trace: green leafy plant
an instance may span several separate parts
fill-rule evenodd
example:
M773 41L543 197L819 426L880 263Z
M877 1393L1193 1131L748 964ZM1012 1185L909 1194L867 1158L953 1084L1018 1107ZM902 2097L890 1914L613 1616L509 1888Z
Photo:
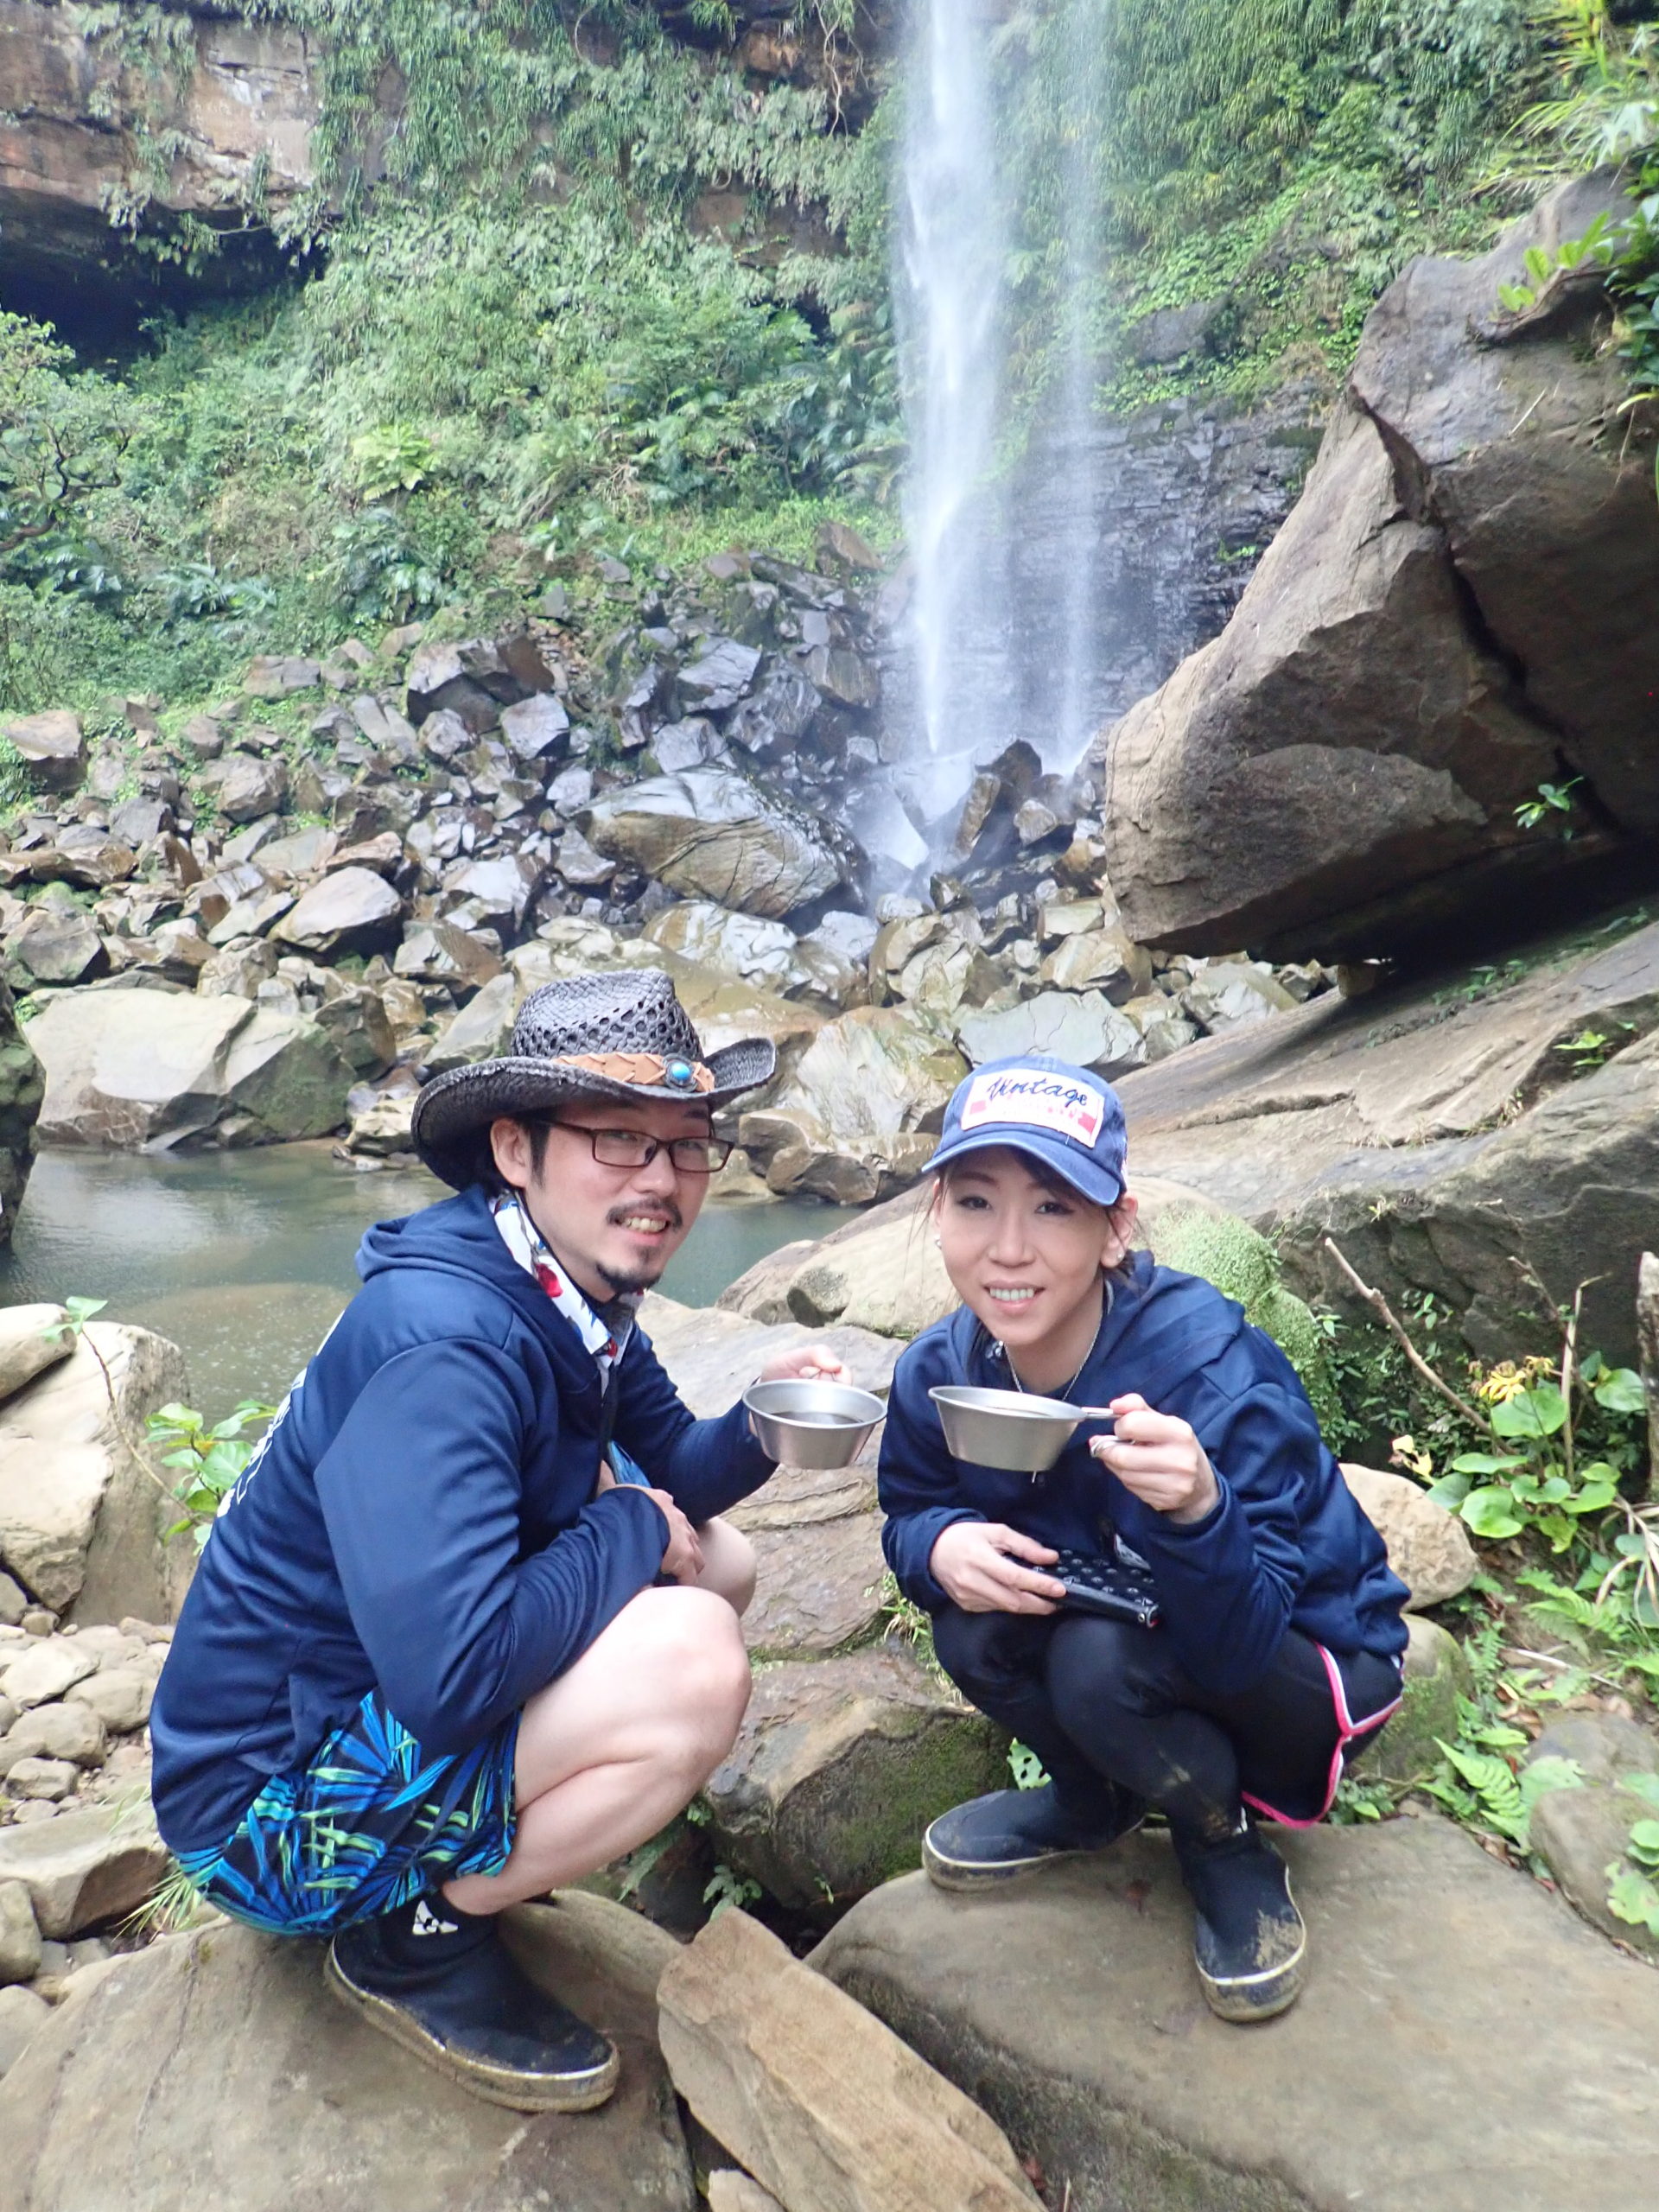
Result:
M190 1530L199 1549L205 1544L219 1507L245 1470L258 1440L245 1433L256 1422L263 1428L277 1409L255 1400L245 1400L225 1419L210 1426L196 1410L174 1402L148 1418L149 1439L162 1453L162 1465L184 1471L171 1488L184 1510L183 1517L166 1532L168 1536Z
M1618 1021L1605 1032L1589 1025L1573 1038L1560 1041L1551 1049L1568 1058L1574 1078L1595 1071L1636 1033L1636 1024Z
M1536 829L1554 815L1564 817L1571 816L1574 804L1572 794L1583 779L1574 778L1564 783L1541 782L1535 797L1518 804L1513 811L1518 826L1524 830Z
M1586 266L1605 270L1612 261L1619 240L1605 213L1599 214L1581 237L1560 243L1551 251L1537 246L1528 247L1523 257L1530 283L1499 285L1499 302L1510 312L1524 313L1536 305L1556 276L1570 274Z
M1629 1925L1641 1927L1659 1937L1659 1819L1638 1821L1629 1834L1623 1859L1611 1862L1605 1871L1609 1880L1608 1905L1614 1916ZM1659 1802L1659 1776L1630 1777L1628 1781L1656 1785L1641 1793L1652 1796Z
M711 1878L703 1892L703 1900L712 1905L711 1919L730 1907L747 1908L765 1895L761 1884L750 1878L740 1875L724 1862L716 1863Z
M433 474L437 456L434 443L424 433L406 424L393 424L365 431L353 439L350 449L359 490L371 504L378 504L399 491L408 493L419 487Z

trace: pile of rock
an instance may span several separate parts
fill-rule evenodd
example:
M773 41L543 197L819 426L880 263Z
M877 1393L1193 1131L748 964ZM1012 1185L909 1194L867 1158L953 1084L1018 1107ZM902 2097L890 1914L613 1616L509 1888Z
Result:
M153 696L114 702L131 739L89 744L79 718L58 710L5 725L40 793L0 836L0 930L6 979L28 997L29 1039L47 1074L39 1132L47 1142L232 1145L315 1135L351 1124L350 1156L373 1165L406 1147L409 1103L426 1075L498 1049L527 989L581 967L653 963L673 970L711 1043L764 1033L781 1046L780 1081L754 1108L742 1140L770 1189L859 1202L910 1179L951 1085L969 1061L1036 1046L1117 1073L1327 988L1325 971L1151 956L1125 937L1103 876L1104 847L1092 787L1063 785L1020 743L973 774L938 821L882 766L878 605L852 581L875 557L841 531L812 571L760 553L717 556L693 582L598 561L580 611L558 585L524 626L498 638L436 643L414 625L318 659L264 655L249 664L240 692L176 723ZM879 786L878 820L893 815L955 854L925 899L897 887L910 876L846 827Z

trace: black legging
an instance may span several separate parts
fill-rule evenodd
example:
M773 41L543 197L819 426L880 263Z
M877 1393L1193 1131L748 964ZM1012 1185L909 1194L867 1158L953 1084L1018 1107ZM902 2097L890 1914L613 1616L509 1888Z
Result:
M940 1662L968 1698L1039 1755L1062 1802L1085 1820L1103 1808L1103 1776L1163 1809L1174 1827L1218 1840L1236 1827L1242 1786L1265 1804L1298 1818L1315 1818L1323 1805L1339 1730L1329 1675L1319 1647L1295 1630L1287 1631L1266 1676L1244 1694L1221 1696L1202 1690L1182 1669L1167 1633L1072 1612L1045 1617L964 1611L950 1605L934 1618L934 1641ZM1398 1695L1399 1676L1388 1661L1364 1656L1345 1667L1351 1685L1364 1693L1356 1715L1380 1711Z

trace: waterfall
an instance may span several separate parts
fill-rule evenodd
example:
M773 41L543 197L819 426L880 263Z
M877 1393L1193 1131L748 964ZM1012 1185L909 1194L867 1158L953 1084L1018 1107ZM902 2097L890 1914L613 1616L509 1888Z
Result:
M1102 0L1052 0L1020 22L997 0L911 0L896 293L906 369L911 457L906 510L912 573L906 638L912 671L891 785L908 818L883 847L891 857L911 837L910 863L942 857L974 766L1023 738L1052 771L1072 767L1103 718L1103 689L1096 645L1101 526L1109 486L1102 482L1098 342L1093 324L1101 211L1096 166L1103 71ZM1036 372L1023 360L1024 393L1010 391L1014 307L1008 271L1014 255L1058 263ZM1020 502L1036 500L1045 517L1035 572ZM1036 68L1046 39L1047 76Z
M1001 391L1006 238L989 89L990 18L973 0L917 0L905 150L902 314L911 363L913 456L906 515L915 574L912 621L916 658L916 711L923 747L932 763L982 749L995 712L973 645L976 621L995 614L989 601L1001 535L988 497Z

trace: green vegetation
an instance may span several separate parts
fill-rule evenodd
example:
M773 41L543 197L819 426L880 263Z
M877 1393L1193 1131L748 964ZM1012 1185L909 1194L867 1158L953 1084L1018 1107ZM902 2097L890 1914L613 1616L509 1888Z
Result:
M721 0L664 11L638 0L525 0L512 9L415 0L246 0L248 12L300 24L313 39L325 92L312 188L284 204L257 170L245 187L244 221L294 257L289 278L261 298L155 317L130 359L89 367L20 317L0 321L0 711L94 703L112 690L205 697L253 650L322 650L355 628L434 617L458 632L511 616L589 551L678 563L741 539L799 555L832 514L890 545L901 418L887 281L891 167L903 99L890 63L860 55L851 0L802 0L795 11L813 82L747 79L734 63L734 12ZM1077 335L1120 350L1113 404L1339 371L1372 298L1412 251L1480 244L1499 207L1486 187L1510 128L1545 91L1557 22L1537 23L1522 0L1025 0L998 31L1006 161L1019 209L1008 250L1015 308L1012 444ZM161 211L157 194L176 149L171 105L193 51L188 16L134 0L87 13L87 35L117 48L142 94L127 175L108 212L132 250L181 281L225 250L219 232ZM1214 308L1187 359L1133 366L1134 331L1154 311L1198 302ZM1075 267L1062 213L1081 208L1097 251ZM1630 68L1651 66L1639 39L1618 49Z
M1279 1255L1268 1240L1236 1217L1197 1208L1177 1208L1159 1220L1152 1243L1162 1265L1204 1278L1242 1306L1249 1320L1274 1339L1295 1369L1325 1427L1341 1421L1342 1409L1332 1374L1328 1333L1307 1305L1282 1285Z

